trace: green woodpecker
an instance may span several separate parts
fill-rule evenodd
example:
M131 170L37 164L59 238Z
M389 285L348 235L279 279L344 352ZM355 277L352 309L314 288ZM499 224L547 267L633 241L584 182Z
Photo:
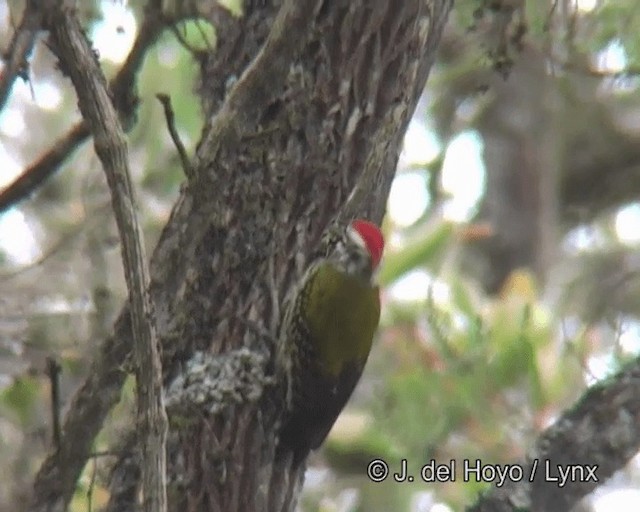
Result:
M370 351L374 334L379 322L380 310L379 289L373 282L373 276L382 256L384 242L381 232L376 225L364 220L354 220L344 229L330 231L325 238L318 255L310 265L294 294L287 304L281 329L278 358L287 380L287 408L280 433L280 444L289 448L294 454L294 460L302 461L310 450L320 446L352 393L361 375Z

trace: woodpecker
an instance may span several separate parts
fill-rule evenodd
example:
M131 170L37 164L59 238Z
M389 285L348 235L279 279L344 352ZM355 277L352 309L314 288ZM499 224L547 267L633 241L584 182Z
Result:
M280 432L280 446L289 448L298 464L308 455L309 451L320 446L351 395L361 375L371 349L374 334L379 322L380 312L379 290L372 280L382 256L384 245L383 237L378 227L369 221L356 219L344 229L332 229L325 235L320 249L287 303L279 335L278 360L287 384L286 397L286 409Z

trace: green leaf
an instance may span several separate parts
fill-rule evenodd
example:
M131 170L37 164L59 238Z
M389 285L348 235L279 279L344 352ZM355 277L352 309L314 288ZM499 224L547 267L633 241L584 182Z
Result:
M397 252L386 255L378 278L380 283L384 286L390 284L407 272L417 267L432 261L443 252L451 238L454 229L454 225L450 223L442 223L434 231L425 236L423 235L411 241L408 246Z

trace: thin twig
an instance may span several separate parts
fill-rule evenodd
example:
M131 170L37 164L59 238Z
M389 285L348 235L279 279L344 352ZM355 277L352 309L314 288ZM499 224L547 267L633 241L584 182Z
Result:
M169 95L161 93L157 93L156 97L162 104L169 132L179 154L183 169L189 181L193 181L194 174L190 159L189 158L175 126L175 117L171 102Z
M0 213L10 208L20 201L29 197L50 176L58 169L61 165L89 136L89 131L85 122L78 123L49 149L27 168L8 186L0 192Z
M122 452L106 450L99 450L101 451L96 451L91 453L90 455L92 458L107 457L120 457L122 454Z
M56 450L59 448L61 441L60 414L60 401L59 378L61 367L55 358L51 357L47 357L47 374L50 382L51 394L52 431L52 435L53 445Z
M4 68L0 74L0 110L4 108L9 95L16 78L20 77L26 80L28 75L28 64L27 59L33 48L38 30L41 23L41 9L37 9L36 2L32 0L27 0L22 19L19 26L14 33L7 52L5 58Z
M62 0L58 0L52 7L45 23L50 32L50 44L62 67L73 83L82 115L90 127L94 140L95 149L104 169L111 193L113 208L122 244L122 256L130 298L136 368L138 407L138 418L143 449L143 476L144 510L151 512L166 512L166 438L168 426L163 402L161 364L157 342L153 305L146 289L149 280L149 276L142 232L137 218L135 196L130 173L126 139L111 98L107 83L94 53L74 12L64 8Z
M97 472L97 461L95 455L92 459L92 468L90 480L89 485L87 489L87 512L92 512L93 496L94 491Z
M193 58L197 60L198 56L197 55L197 51L192 45L187 42L185 38L180 32L180 31L176 25L173 25L169 28L178 42Z

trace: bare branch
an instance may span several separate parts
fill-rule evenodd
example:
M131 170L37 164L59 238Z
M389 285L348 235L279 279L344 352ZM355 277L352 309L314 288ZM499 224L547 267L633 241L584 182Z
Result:
M92 457L92 467L90 480L86 495L87 501L87 512L92 512L93 499L93 495L94 491L96 478L97 474L97 462L96 457Z
M52 357L47 357L47 367L46 371L50 381L51 395L52 428L53 445L57 450L60 445L61 436L60 425L60 395L59 376L61 369L60 364Z
M113 102L118 111L123 126L127 131L135 125L137 108L139 102L135 92L135 85L137 74L142 66L146 53L155 42L165 27L167 21L163 19L158 2L154 2L145 10L145 16L134 44L124 64L111 82L110 87L113 97ZM0 212L4 211L30 195L65 162L68 157L90 136L90 132L85 121L81 121L73 127L47 151L28 167L8 186L0 192Z
M38 30L39 30L41 21L41 11L38 9L34 0L28 0L24 9L23 16L19 26L14 33L8 50L5 57L5 66L0 75L0 110L4 107L16 78L19 76L25 80L28 72L28 65L27 58L33 48Z
M42 183L56 171L62 164L89 136L89 131L86 123L82 122L77 124L34 162L28 167L9 185L0 192L0 212L5 211L20 201L28 197L40 187Z
M94 137L95 150L103 165L111 193L114 213L122 242L123 262L131 303L138 397L138 420L142 431L144 498L145 510L163 512L166 508L166 455L165 450L167 427L167 420L163 405L161 368L152 303L146 289L149 278L142 233L137 218L133 186L130 175L126 139L115 109L111 101L105 77L73 11L66 9L61 2L55 2L46 18L46 25L50 32L50 41L52 49L59 59L61 68L71 79L78 95L80 109Z
M148 50L156 41L164 29L172 21L165 19L162 15L160 2L154 1L149 4L145 10L145 15L138 34L131 50L125 62L110 84L110 90L113 96L113 102L120 115L120 119L125 130L132 128L136 121L135 117L139 100L136 94L136 81L137 75L143 64Z
M517 481L508 479L502 487L494 487L473 505L467 512L512 512L523 510L559 512L569 510L581 499L625 465L637 452L640 447L640 431L637 427L640 416L640 360L637 359L611 379L590 388L576 405L562 415L560 419L540 436L528 460L517 465L523 469L524 477ZM559 468L577 468L562 486L552 478L559 478ZM587 468L593 468L592 476Z
M159 93L155 95L161 104L162 104L169 132L179 154L182 166L186 176L190 181L193 177L193 169L185 148L180 138L175 125L175 115L172 108L170 96L166 94Z

